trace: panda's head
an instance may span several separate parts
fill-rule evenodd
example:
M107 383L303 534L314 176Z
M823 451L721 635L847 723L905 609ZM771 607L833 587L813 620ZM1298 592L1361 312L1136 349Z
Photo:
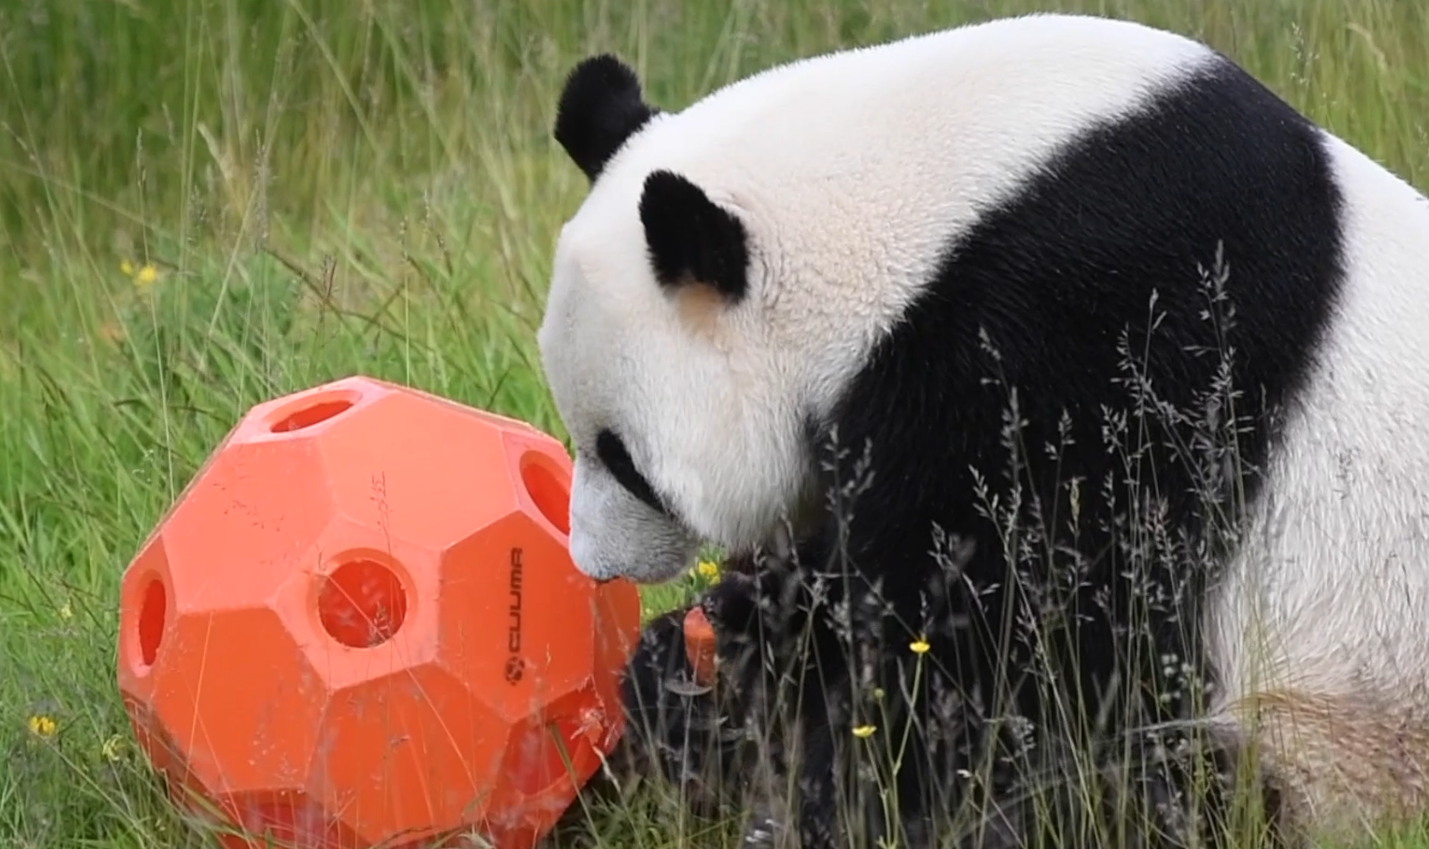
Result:
M697 157L682 155L658 136L663 122L685 118L647 106L633 72L611 56L582 61L570 74L557 111L555 138L591 181L590 194L558 237L546 310L538 338L544 372L576 452L570 518L570 553L581 572L600 580L622 577L642 583L665 581L688 569L702 542L740 552L762 543L796 511L811 481L805 428L811 414L802 371L770 315L777 288L767 285L767 233L756 210L741 209L739 191L701 171Z

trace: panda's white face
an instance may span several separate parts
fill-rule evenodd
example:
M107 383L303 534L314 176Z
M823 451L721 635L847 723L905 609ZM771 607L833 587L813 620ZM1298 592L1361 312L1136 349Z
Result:
M703 541L742 552L764 539L809 482L797 393L778 357L761 354L758 308L747 299L741 306L716 303L722 296L698 283L674 294L661 286L644 255L620 247L645 240L635 198L622 204L612 199L586 206L561 232L545 316L538 338L544 368L558 411L576 447L570 518L570 550L580 571L599 580L621 577L643 583L665 581L688 569ZM705 311L719 311L720 328L701 334L699 322L715 319Z

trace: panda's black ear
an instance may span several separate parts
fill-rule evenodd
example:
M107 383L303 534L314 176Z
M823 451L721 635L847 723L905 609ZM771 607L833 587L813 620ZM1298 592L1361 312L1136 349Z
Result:
M568 75L558 106L553 135L570 157L593 182L616 151L658 111L644 101L639 82L633 70L612 55L602 54L582 60Z
M665 170L656 170L647 177L639 208L653 270L658 281L668 289L698 285L712 288L729 303L738 302L746 292L749 255L746 230L739 218L714 203L701 188L683 177Z

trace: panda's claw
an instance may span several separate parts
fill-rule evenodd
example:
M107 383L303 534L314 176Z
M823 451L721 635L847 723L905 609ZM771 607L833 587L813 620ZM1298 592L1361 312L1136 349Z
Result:
M696 697L706 695L714 689L708 685L701 684L683 677L666 679L665 689L670 692L683 697Z
M777 849L781 844L780 839L785 831L781 824L771 815L764 811L759 811L751 820L745 831L742 842L743 849Z

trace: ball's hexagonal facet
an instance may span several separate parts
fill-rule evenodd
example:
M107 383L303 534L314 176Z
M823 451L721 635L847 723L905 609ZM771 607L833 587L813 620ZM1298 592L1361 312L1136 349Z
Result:
M587 683L594 665L593 612L588 605L547 605L546 599L582 594L584 579L575 572L556 572L543 566L562 555L563 548L526 515L514 513L492 526L492 533L477 533L448 550L443 563L443 596L450 600L448 611L473 611L470 615L443 614L439 622L440 639L450 650L445 658L453 667L471 669L485 680L499 681L502 685L486 693L487 701L505 721L516 722L530 715L532 706L549 703ZM482 568L481 564L494 564L502 568ZM488 646L499 646L500 652L489 651Z
M456 830L482 831L500 849L526 848L548 831L624 730L617 680L640 629L636 588L620 580L599 586L574 570L566 551L570 461L559 443L528 425L360 376L257 405L230 433L142 547L122 579L118 682L138 741L177 799L244 834L223 839L226 846L262 845L265 838L304 847L422 846Z

